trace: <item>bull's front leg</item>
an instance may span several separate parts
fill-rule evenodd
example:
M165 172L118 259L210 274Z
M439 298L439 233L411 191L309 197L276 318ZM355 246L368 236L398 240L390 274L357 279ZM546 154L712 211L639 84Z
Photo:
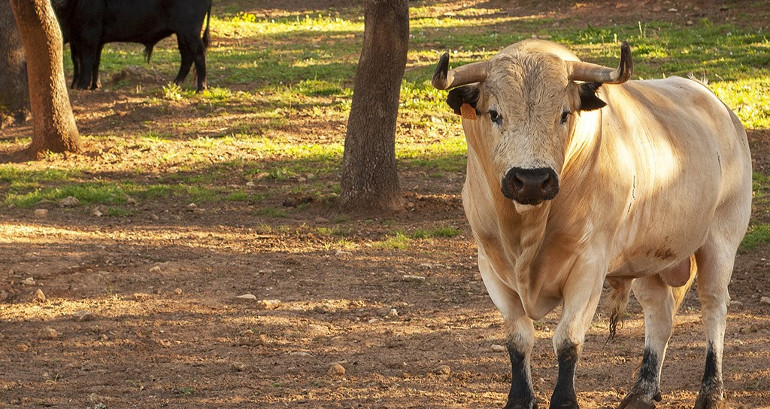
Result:
M558 361L558 376L556 385L550 401L550 409L559 409L563 408L578 409L579 407L574 386L575 370L581 354L586 332L589 328L600 298L604 276L591 275L597 270L594 266L591 270L585 269L574 270L563 288L563 313L554 335L553 342Z
M483 281L492 300L502 315L505 323L507 339L507 347L511 363L511 385L505 409L533 409L537 408L531 379L530 362L531 353L534 345L534 326L532 320L527 317L521 303L519 296L500 280L493 267L482 245L479 245L479 267Z
M531 319L522 314L518 319L506 321L508 332L507 348L511 363L511 385L506 405L504 409L533 409L537 408L535 397L531 380L530 359L534 343L534 327Z

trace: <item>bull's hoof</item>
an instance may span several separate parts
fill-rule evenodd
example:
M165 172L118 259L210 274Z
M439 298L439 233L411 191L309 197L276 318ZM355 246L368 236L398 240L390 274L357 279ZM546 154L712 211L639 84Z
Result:
M506 405L503 409L537 409L538 407L536 401L533 399L523 399L516 401L509 400Z
M537 404L533 403L531 405L525 404L520 405L512 404L514 405L508 404L502 409L538 409Z
M728 405L726 400L720 397L706 396L699 394L696 400L695 404L694 409L729 409Z
M657 395L652 399L643 395L632 393L627 395L616 409L655 409L656 406L653 400L657 401L661 400L659 395Z

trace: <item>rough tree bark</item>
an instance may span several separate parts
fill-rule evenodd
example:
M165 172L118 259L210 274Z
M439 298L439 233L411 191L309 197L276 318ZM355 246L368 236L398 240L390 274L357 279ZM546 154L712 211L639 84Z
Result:
M343 160L340 201L342 211L367 213L398 210L404 206L395 162L395 131L399 101L400 88L405 68L408 48L409 30L408 0L367 0L364 5L365 21L362 52L359 60L355 79L351 110L348 121Z
M12 11L9 0L0 0L0 128L5 121L3 112L9 114L18 122L22 122L26 119L29 112L29 101L27 85L27 76L24 50Z
M33 135L29 150L32 154L39 154L47 151L58 152L76 152L80 150L80 139L71 108L63 71L63 57L62 34L49 0L9 0L20 32L26 56L30 103L33 123Z

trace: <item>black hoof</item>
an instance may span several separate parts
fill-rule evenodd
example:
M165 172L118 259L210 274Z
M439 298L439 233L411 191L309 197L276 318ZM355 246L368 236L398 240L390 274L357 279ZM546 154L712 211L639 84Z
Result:
M707 397L699 394L695 404L694 409L729 409L726 400L722 398L711 397Z
M657 395L651 399L645 396L632 393L626 396L617 408L618 409L654 409L657 407L653 401L660 401L660 395Z

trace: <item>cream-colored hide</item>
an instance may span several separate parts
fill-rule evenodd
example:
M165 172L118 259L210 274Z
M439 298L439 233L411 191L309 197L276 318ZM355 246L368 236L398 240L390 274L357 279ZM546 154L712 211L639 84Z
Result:
M469 84L478 91L474 109L479 117L462 121L468 145L467 176L462 193L464 209L478 246L478 263L487 291L506 321L514 375L507 407L527 407L533 399L528 360L534 341L533 322L560 305L564 308L552 341L559 359L560 373L550 406L577 407L571 374L597 307L605 278L610 280L626 300L631 287L645 310L645 355L636 383L620 407L651 407L660 397L660 372L677 307L696 270L708 345L705 375L695 408L717 407L723 403L721 364L729 281L736 251L748 225L751 197L751 163L746 134L737 117L702 84L679 76L660 80L626 81L631 72L618 73L606 70L592 80L580 75L599 66L571 64L579 58L559 44L530 39L505 48L493 59L443 74L438 68L433 84L444 89ZM551 167L558 176L559 190L554 198L535 205L521 205L501 194L501 178L513 167L528 168ZM585 81L605 83L595 93L607 106L589 111L581 109L580 85Z

